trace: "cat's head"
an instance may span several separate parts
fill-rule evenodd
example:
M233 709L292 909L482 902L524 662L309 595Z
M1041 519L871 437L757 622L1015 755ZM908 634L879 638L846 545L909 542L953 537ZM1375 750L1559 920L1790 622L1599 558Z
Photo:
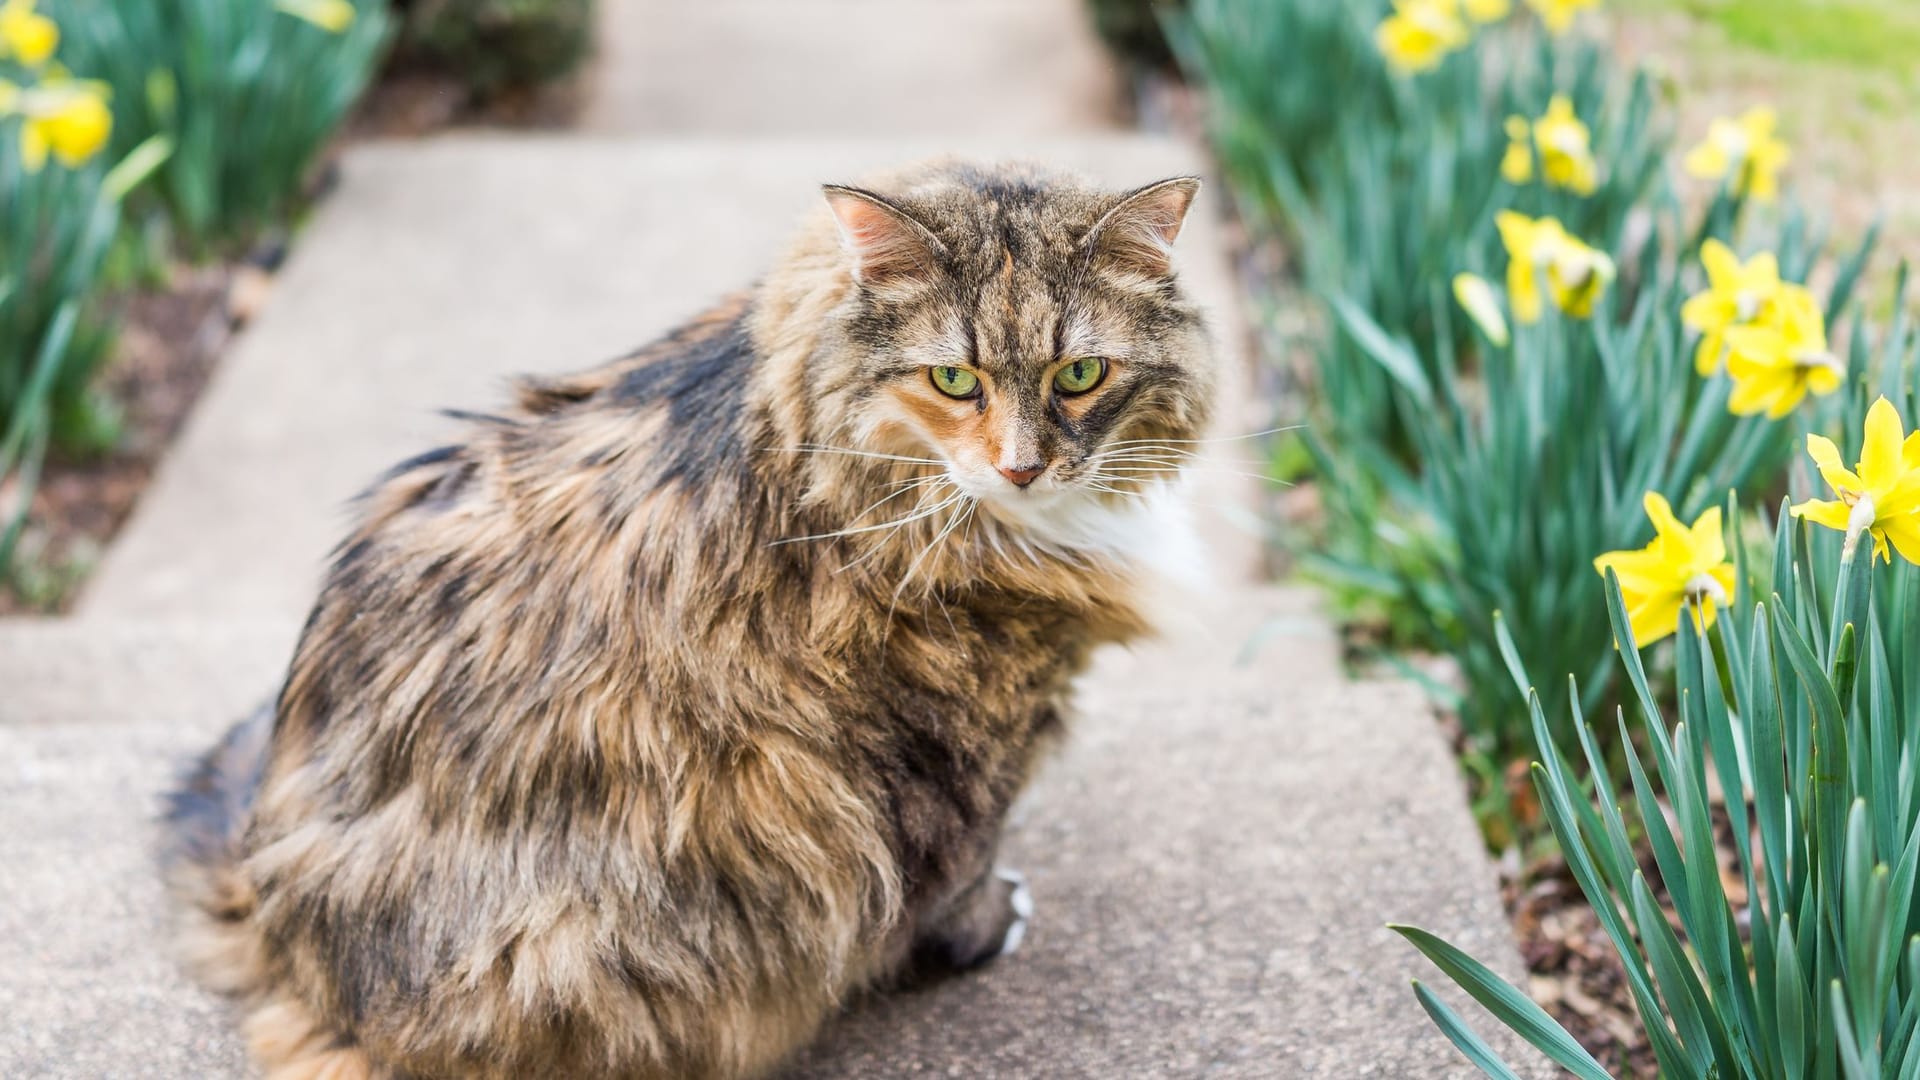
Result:
M853 284L838 312L840 384L848 388L843 433L863 450L937 461L952 485L1010 525L1077 503L1116 500L1173 475L1207 417L1214 372L1204 324L1176 284L1170 255L1200 181L1180 176L1123 193L1105 191L1026 169L945 165L888 190L830 186L824 190L841 241L840 263Z

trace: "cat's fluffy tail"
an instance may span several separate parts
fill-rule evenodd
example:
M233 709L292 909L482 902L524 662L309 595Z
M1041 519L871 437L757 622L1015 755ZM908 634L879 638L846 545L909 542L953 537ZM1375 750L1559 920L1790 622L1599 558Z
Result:
M161 865L167 885L184 920L183 937L194 972L218 990L245 994L259 989L265 978L257 937L246 924L258 900L253 888L239 870L240 847L264 767L274 721L273 708L268 704L234 726L220 742L202 758L166 798L162 822Z
M240 868L242 843L265 766L274 724L274 709L268 704L232 728L167 797L163 815L162 870L183 921L182 938L188 964L211 988L241 997L246 1003L245 1035L255 1061L265 1068L266 1080L371 1080L378 1073L367 1054L343 1033L332 1028L305 1005L274 989L265 945L251 918L258 903L257 893Z

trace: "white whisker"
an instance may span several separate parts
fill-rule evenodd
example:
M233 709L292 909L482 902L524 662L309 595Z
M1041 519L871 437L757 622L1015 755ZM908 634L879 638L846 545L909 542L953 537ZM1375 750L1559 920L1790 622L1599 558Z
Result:
M1137 466L1122 466L1116 469L1103 469L1088 475L1095 479L1123 479L1140 481L1149 477L1168 476L1179 474L1191 474L1196 470ZM1228 476L1245 478L1286 487L1295 486L1266 474L1234 469L1206 469L1205 474L1212 476Z
M892 619L900 599L914 575L927 558L953 531L961 520L970 517L975 503L964 496L960 497L965 504L956 509L943 527L912 561L896 588L890 601L886 625L890 629Z
M944 466L944 462L934 459L859 450L851 448L804 444L800 446L768 449L778 452L840 455L896 462Z
M926 510L916 509L903 518L871 525L843 529L819 534L779 539L771 542L769 546L857 535L896 528L939 512L965 498L964 494L957 494Z
M1115 446L1146 443L1165 445L1179 444L1188 445L1199 445L1248 440L1301 429L1305 425L1288 425L1240 435L1200 439L1162 439L1156 438L1116 440L1106 445Z

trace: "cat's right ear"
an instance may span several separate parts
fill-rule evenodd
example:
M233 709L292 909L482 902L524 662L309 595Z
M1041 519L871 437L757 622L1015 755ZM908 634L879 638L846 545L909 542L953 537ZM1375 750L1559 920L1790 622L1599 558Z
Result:
M938 238L904 210L875 193L838 185L823 185L823 191L835 218L843 245L851 258L854 280L865 287L930 281L946 251Z

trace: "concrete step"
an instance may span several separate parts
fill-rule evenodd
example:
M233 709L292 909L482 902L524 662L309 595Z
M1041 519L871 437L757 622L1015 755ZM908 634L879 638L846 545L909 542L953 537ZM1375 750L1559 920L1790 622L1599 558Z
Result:
M583 121L586 128L613 132L918 136L926 131L953 134L1057 134L1114 127L1121 79L1115 62L1091 31L1084 0L701 0L600 0L597 61Z
M1006 857L1028 873L1040 908L1025 949L983 973L929 991L862 1003L795 1069L794 1077L985 1076L1429 1077L1470 1075L1413 1003L1404 979L1422 965L1382 924L1416 918L1513 974L1518 962L1449 757L1416 692L1395 683L1347 683L1337 675L1336 641L1302 592L1250 588L1164 642L1103 656L1083 682L1076 733L1014 815ZM228 1008L184 979L169 959L161 900L151 861L155 800L183 762L273 689L296 623L288 619L222 624L102 620L0 623L0 903L0 1076L210 1078L245 1075Z
M464 135L415 142L361 146L345 156L341 184L304 233L265 310L230 350L178 443L82 599L83 614L174 618L300 617L310 603L324 553L344 531L342 503L387 466L437 444L453 426L436 414L443 406L485 410L501 400L510 373L579 370L645 342L761 273L786 243L797 216L818 204L820 182L856 178L873 168L941 153L1039 159L1121 185L1206 169L1195 149L1171 140L1121 135L1043 139L724 141ZM1180 241L1181 269L1230 351L1240 342L1230 269L1215 216L1224 196L1212 191ZM1251 566L1258 550L1240 515L1214 514L1212 525L1226 565ZM1236 434L1266 426L1263 418L1235 417ZM1208 501L1245 505L1236 495Z

